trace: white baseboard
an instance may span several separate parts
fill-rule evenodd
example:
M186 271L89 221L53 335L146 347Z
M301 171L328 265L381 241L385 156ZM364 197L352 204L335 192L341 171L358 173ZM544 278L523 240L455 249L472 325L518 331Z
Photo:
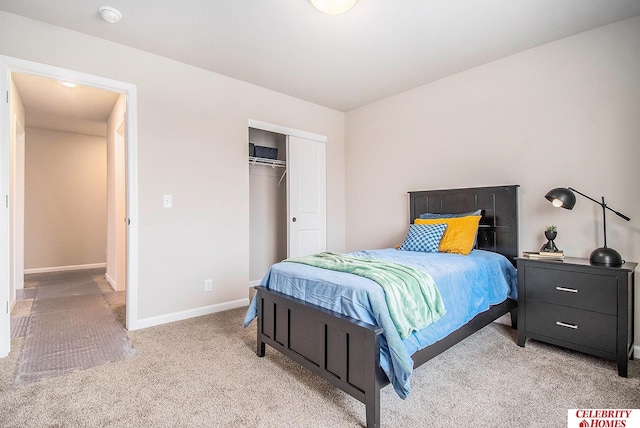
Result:
M109 274L105 272L105 277L108 283L109 283L111 287L114 291L118 291L117 288L115 281L111 278Z
M89 269L106 268L106 263L97 263L93 264L77 265L62 266L54 267L38 268L24 269L24 274L41 273L57 272L64 271L69 271Z
M249 305L249 299L247 298L237 300L188 310L147 318L137 320L134 326L128 326L128 330L136 330L151 327L168 323L192 318L211 314L237 308L247 306Z
M262 280L252 280L254 281L250 281L249 284L250 287L254 287L260 285L261 281Z

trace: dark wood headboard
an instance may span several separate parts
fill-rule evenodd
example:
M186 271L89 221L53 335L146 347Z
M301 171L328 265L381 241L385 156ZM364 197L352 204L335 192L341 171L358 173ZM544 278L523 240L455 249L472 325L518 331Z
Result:
M476 248L501 253L515 264L515 259L518 255L518 185L420 191L410 191L410 223L422 213L463 213L481 209L483 214L479 226Z

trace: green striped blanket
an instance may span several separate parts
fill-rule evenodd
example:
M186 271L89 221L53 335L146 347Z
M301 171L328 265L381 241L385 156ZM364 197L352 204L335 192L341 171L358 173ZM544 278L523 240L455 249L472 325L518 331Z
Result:
M306 256L288 259L284 262L293 262L358 275L372 280L379 284L383 289L391 318L402 340L409 337L413 331L419 330L440 319L446 313L440 293L431 276L417 269L404 265L388 261L327 252Z

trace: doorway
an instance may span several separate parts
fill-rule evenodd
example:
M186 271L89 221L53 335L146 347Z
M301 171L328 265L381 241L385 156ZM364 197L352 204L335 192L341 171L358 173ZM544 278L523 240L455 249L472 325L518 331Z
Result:
M6 300L5 309L0 315L0 358L8 355L10 348L10 336L9 315L15 300L15 293L22 285L19 280L21 276L20 255L20 239L24 234L16 226L16 219L19 226L20 195L19 180L15 179L15 168L8 168L15 154L11 148L21 133L14 130L18 127L7 126L16 115L12 113L14 99L19 97L16 86L12 83L11 75L26 75L55 80L59 83L64 81L85 87L112 93L123 99L119 111L114 108L111 115L113 134L111 138L121 156L118 169L118 178L114 177L112 186L119 186L121 193L118 203L113 202L113 226L119 225L118 232L112 232L114 239L119 239L120 250L110 261L116 266L111 277L121 290L126 287L126 302L127 310L126 325L129 330L137 329L137 226L135 220L137 216L137 186L136 89L134 85L22 60L0 56L0 69L2 73L1 88L6 95L6 103L1 104L0 119L2 158L0 182L2 183L2 195L6 202L6 209L11 205L11 209L1 211L0 220L0 241L9 244L0 249L0 263L3 267L2 280L0 284L0 296ZM23 130L29 127L29 123L20 123ZM10 128L14 129L13 137Z
M17 212L13 223L25 222L22 228L13 227L15 247L24 247L23 251L14 251L12 256L17 278L23 273L16 267L24 261L24 274L31 274L105 268L112 272L115 258L108 253L113 252L115 237L115 201L121 198L116 193L114 176L122 159L114 159L117 124L123 122L122 116L125 99L119 93L36 75L16 72L11 75L13 84L10 94L14 98L19 98L22 109L16 107L15 116L22 116L25 124L26 145L19 148L17 138L12 162L20 166L13 175L16 190L22 186L23 191L12 194L15 208L24 200L22 220ZM24 174L17 174L19 169L24 169ZM21 288L16 282L16 291Z

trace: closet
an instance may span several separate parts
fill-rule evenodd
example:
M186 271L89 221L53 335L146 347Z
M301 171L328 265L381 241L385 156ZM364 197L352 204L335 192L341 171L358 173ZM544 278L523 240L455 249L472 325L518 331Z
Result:
M252 126L250 121L249 134L249 143L255 146L268 147L268 150L256 150L256 154L277 149L277 157L273 159L253 156L249 156L250 212L250 279L253 284L260 281L271 265L286 258L314 253L326 250L326 137L257 122Z
M278 166L274 167L274 163L267 160L253 157L249 157L250 207L250 281L260 280L268 270L271 265L287 257L287 200L286 171L286 136L272 132L249 128L249 141L258 146L278 148Z

